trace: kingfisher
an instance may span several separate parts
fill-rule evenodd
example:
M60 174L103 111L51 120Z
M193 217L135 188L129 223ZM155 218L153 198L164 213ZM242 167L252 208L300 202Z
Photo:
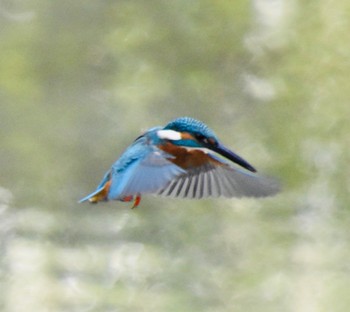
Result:
M132 208L138 207L142 194L152 194L175 198L183 198L198 199L212 197L264 197L276 194L279 190L278 183L272 179L258 175L256 169L236 153L224 146L211 129L202 122L190 117L181 117L173 120L164 127L154 127L135 139L132 143L106 173L94 192L81 199L79 202L85 202L96 203L101 201L116 200L124 202L133 202Z

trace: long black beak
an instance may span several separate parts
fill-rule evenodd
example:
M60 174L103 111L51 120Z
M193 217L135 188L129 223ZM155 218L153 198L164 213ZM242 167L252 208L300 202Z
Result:
M248 170L252 172L256 172L257 171L255 168L242 158L221 144L219 142L218 145L214 146L210 146L209 148L214 151L226 158L239 165Z

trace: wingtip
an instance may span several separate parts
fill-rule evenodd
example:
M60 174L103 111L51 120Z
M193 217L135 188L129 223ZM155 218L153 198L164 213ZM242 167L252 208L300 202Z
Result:
M283 188L280 181L278 179L270 177L262 177L260 176L261 181L263 182L262 187L263 192L258 196L256 197L272 197L282 192Z

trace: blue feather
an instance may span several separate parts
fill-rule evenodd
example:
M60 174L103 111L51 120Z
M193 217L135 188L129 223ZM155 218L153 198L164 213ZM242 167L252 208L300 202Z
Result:
M154 142L159 140L155 132L160 128L153 128L145 134L137 139L122 155L113 165L110 172L111 178L111 183L108 196L108 199L122 199L127 196L145 193L154 193L158 190L167 186L173 178L186 172L183 169L177 166L169 160L174 157L168 154L156 147ZM104 184L102 180L100 186Z
M208 138L212 138L216 141L218 140L214 132L206 125L202 122L193 118L189 117L181 117L175 119L167 124L164 128L165 129L169 129L174 130L180 132L188 132L192 134L200 134Z

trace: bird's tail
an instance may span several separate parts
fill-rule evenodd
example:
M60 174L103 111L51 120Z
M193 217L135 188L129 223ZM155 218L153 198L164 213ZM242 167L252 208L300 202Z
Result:
M90 194L80 200L79 199L79 203L86 202L84 201L88 201L91 203L96 203L100 201L104 201L108 200L108 194L111 182L111 180L108 181L97 189L97 190Z

